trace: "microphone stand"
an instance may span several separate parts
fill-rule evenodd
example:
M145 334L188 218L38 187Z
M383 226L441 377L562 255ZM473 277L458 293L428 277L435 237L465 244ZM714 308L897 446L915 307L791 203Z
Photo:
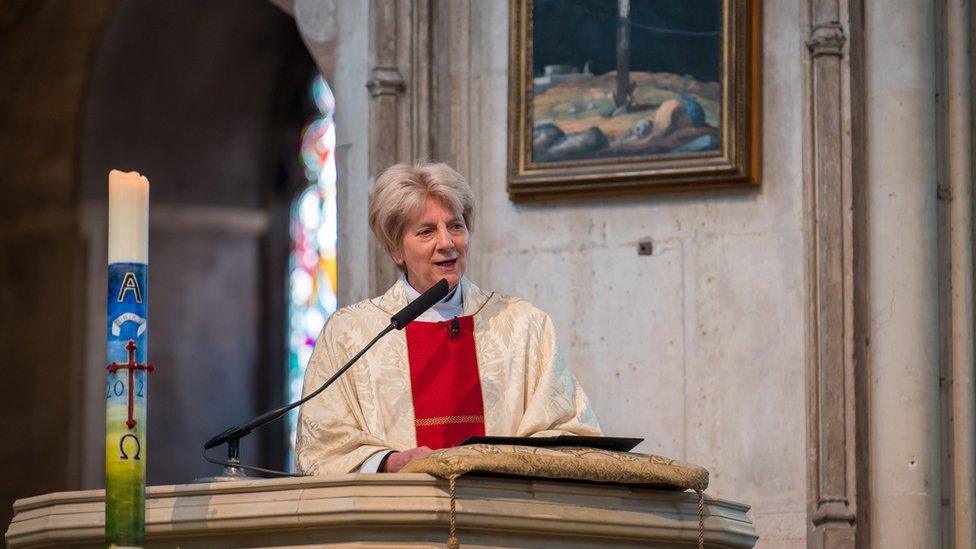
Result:
M250 479L245 470L249 470L281 476L304 476L301 475L241 464L240 459L240 440L255 430L281 417L286 413L318 395L332 384L378 341L389 332L398 328L397 322L393 321L373 338L363 349L352 358L317 389L297 401L267 412L245 423L228 429L222 433L205 442L203 455L205 460L212 463L225 466L221 475L196 479L195 482L214 482ZM205 451L227 442L228 456L227 461L221 461L210 458Z
M247 475L245 468L250 469L253 467L241 464L239 448L240 438L228 441L228 456L227 461L221 461L210 458L206 453L206 448L203 453L204 459L209 462L219 465L224 465L224 467L219 475L195 478L192 483L203 483L222 482L242 480L249 480L253 478ZM268 471L276 474L284 476L291 474L281 471Z

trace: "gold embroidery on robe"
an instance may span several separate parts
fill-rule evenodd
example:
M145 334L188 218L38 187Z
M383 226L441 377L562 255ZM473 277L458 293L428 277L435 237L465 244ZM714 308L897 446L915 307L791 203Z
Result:
M417 419L414 422L415 426L421 427L426 426L432 426L452 424L471 423L478 423L484 421L484 415L462 415L460 416L448 416Z

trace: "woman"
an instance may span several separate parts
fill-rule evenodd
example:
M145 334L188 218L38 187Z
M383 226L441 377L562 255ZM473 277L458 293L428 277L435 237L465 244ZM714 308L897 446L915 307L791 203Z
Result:
M369 224L401 272L401 277L383 296L342 308L332 316L321 333L307 367L304 389L306 394L317 388L389 323L392 315L444 277L450 283L450 294L405 328L385 336L326 392L301 406L296 448L297 469L307 474L335 474L351 472L397 472L409 461L437 449L456 445L473 435L521 436L600 435L600 430L585 393L556 352L554 328L548 315L521 299L482 290L464 277L474 204L473 193L460 174L444 164L396 165L389 168L375 182L370 202Z

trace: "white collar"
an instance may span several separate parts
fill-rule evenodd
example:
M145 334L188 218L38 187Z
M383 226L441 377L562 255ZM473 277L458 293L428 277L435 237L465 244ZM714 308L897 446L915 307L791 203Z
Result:
M461 285L459 282L448 294L445 298L435 304L429 309L416 318L423 322L435 322L447 320L458 316L462 316L463 308L463 292L459 290ZM422 294L411 286L405 274L401 274L400 278L403 284L406 297L410 303Z

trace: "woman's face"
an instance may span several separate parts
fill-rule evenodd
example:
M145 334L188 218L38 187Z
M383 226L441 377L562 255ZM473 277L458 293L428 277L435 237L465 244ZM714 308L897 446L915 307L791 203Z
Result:
M401 266L405 265L409 282L419 292L424 292L443 278L447 279L450 286L456 285L465 272L469 232L462 217L458 215L438 200L429 197L421 214L407 223L401 243L400 249L392 254L395 262Z

